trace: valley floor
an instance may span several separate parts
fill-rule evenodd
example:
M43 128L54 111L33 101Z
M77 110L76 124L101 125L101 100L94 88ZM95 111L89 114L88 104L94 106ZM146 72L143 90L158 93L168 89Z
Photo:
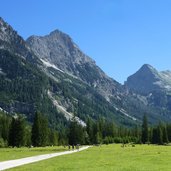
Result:
M120 144L114 145L105 145L97 147L93 147L83 151L69 155L65 155L46 160L15 168L11 169L11 171L67 171L171 171L171 146L166 146L144 145L135 145L135 147L129 146L123 148Z
M47 159L48 159L59 156L73 153L81 151L89 148L91 146L84 146L77 150L78 149L67 151L61 152L48 154L40 155L36 156L38 155L32 157L28 157L19 159L11 160L0 162L0 170L3 170L16 167L23 165L32 163L40 161Z

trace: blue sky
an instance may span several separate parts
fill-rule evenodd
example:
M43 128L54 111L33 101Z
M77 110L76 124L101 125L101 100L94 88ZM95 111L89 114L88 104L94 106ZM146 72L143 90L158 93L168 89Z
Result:
M120 82L123 83L129 75L133 74L136 71L145 63L151 64L152 65L159 70L171 70L171 0L0 0L1 7L0 14L19 34L25 38L25 39L31 35L45 35L54 30L58 29L70 35L72 38L81 49L84 52L96 61L97 65L101 67L106 74Z

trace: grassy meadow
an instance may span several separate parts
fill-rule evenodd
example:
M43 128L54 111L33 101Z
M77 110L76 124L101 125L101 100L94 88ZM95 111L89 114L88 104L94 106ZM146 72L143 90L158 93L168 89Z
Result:
M135 147L129 146L122 148L120 144L114 145L104 145L100 147L92 147L87 150L72 154L57 157L39 162L19 167L8 170L12 171L171 171L171 146L166 146L144 145L136 145Z
M22 148L0 148L0 161L2 161L16 159L27 157L33 156L37 155L46 154L52 153L59 152L67 150L67 147L65 150L65 148L61 146L56 146L58 147L45 147L29 148L26 147Z

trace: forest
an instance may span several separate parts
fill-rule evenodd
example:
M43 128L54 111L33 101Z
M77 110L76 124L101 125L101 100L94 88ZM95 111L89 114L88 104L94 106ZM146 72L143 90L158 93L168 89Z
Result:
M78 144L85 145L83 144L96 145L103 144L120 143L127 144L125 143L144 144L152 144L165 145L171 142L171 124L165 124L161 122L154 126L148 126L148 120L147 115L144 115L143 122L141 126L136 126L129 128L122 126L118 126L112 122L106 121L102 119L95 121L88 117L86 124L86 128L77 123L74 117L71 122L60 130L53 129L50 125L46 116L37 111L32 124L25 119L22 115L16 114L12 116L1 111L0 114L0 147L21 147L25 146L30 147L39 147L61 145L74 145Z

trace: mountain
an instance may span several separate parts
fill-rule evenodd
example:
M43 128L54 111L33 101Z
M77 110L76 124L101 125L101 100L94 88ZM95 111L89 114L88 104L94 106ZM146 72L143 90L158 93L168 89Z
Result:
M113 104L109 102L110 98L110 94L115 93L116 97L121 92L122 86L111 78L107 77L105 73L97 66L96 66L94 61L83 53L79 49L72 41L70 37L63 33L58 31L54 31L49 36L45 36L41 44L45 44L41 46L34 44L34 46L39 48L41 56L35 51L29 42L33 42L30 37L26 42L22 37L18 35L16 31L1 18L0 19L0 107L4 110L10 113L23 113L31 122L33 118L35 111L38 110L45 114L48 118L51 125L55 127L58 125L58 128L67 124L67 120L71 120L74 115L76 115L77 121L84 126L88 116L94 120L102 118L122 124L130 123L134 122L132 118L125 115L119 110ZM47 53L49 55L43 55Z
M18 35L16 31L1 18L0 19L0 105L1 109L11 114L20 113L26 116L29 121L33 121L34 114L37 110L47 115L51 123L56 122L62 123L62 124L66 123L64 116L57 111L56 110L51 100L48 98L47 93L49 85L49 79L44 72L41 71L39 67L42 63L39 59L29 48L22 37Z
M154 68L151 66L147 64L145 64L134 74L132 76L128 77L127 81L125 85L130 88L136 91L141 94L145 94L144 95L148 94L153 91L166 91L167 93L171 92L171 71L167 71L159 72Z
M115 117L116 122L121 122L125 124L129 124L129 122L138 123L140 122L144 113L148 113L150 118L151 122L155 122L160 118L163 120L162 116L160 116L160 112L156 112L156 110L147 106L146 102L141 98L135 94L131 94L126 88L113 79L108 77L95 63L91 58L84 54L68 35L58 30L56 30L45 36L33 36L29 37L26 41L29 47L43 63L44 66L43 69L46 74L58 82L63 82L60 77L67 77L71 87L74 89L79 86L83 87L85 86L90 88L84 95L87 100L93 99L92 95L92 91L98 94L98 98L96 95L96 103L103 105L107 104L107 110L101 110L102 114L99 115L107 118ZM54 96L58 96L58 102L67 109L70 106L74 106L74 108L77 108L72 99L74 97L82 106L86 105L79 98L83 96L82 91L77 89L77 93L72 90L72 94L67 97L69 101L60 97L58 92L53 92ZM81 117L85 119L88 116L94 117L96 118L99 114L96 109L92 112L85 112L85 109L83 114L81 111ZM99 103L99 99L103 99L103 103ZM90 104L85 107L87 108L90 107ZM79 97L74 95L79 94ZM91 116L93 112L95 115ZM107 114L108 112L108 116L104 116ZM90 94L90 89L92 90ZM60 99L64 100L62 101Z
M111 96L114 91L116 95L116 93L120 93L121 85L116 81L108 77L95 63L91 58L84 54L68 35L58 30L56 30L45 36L44 37L40 36L32 36L27 39L27 44L30 48L39 58L44 64L46 67L47 65L51 66L53 65L61 71L81 80L85 83L86 83L92 87L96 88L109 102Z
M117 116L116 122L127 124L130 122L140 122L143 115L146 111L152 115L151 108L150 111L146 105L136 97L133 97L123 86L113 79L107 76L96 64L91 58L84 54L68 35L58 30L56 30L45 36L33 36L29 37L26 41L29 47L43 63L44 67L42 68L47 75L57 82L64 82L61 80L61 76L67 78L68 82L73 89L81 85L81 87L88 87L89 90L82 94L82 90L76 89L77 93L73 91L71 97L66 97L70 99L69 102L61 97L59 97L59 93L53 92L54 96L58 96L58 102L65 106L66 110L70 106L75 106L72 99L74 97L80 103L84 106L84 102L81 103L80 97L84 95L87 100L93 99L93 94L98 94L94 98L96 100L95 104L97 103L103 105L107 104L108 109L100 110L102 112L96 112L100 109L89 112L85 112L81 114L84 119L88 116L92 115L96 118L99 114L106 118ZM89 104L84 108L94 107ZM75 96L75 94L79 94L79 96ZM87 88L83 88L86 90L87 90ZM63 99L63 101L59 100Z
M134 74L129 77L125 83L125 86L130 90L135 93L137 94L146 101L146 104L151 107L154 107L160 111L160 115L161 114L169 119L171 118L171 71L167 70L168 71L162 71L160 72L158 71L153 67L147 64L145 64Z
M115 80L107 76L96 64L90 57L84 54L68 35L58 30L56 30L45 36L31 36L26 41L13 30L13 28L0 18L0 108L10 113L21 113L25 115L29 121L32 121L35 111L38 110L47 116L50 124L52 126L56 129L60 129L68 124L68 120L72 120L73 116L76 116L77 122L84 126L88 118L90 118L94 120L103 119L114 122L121 125L132 126L136 124L140 124L144 113L147 113L151 124L159 121L160 120L171 120L168 107L166 111L162 107L158 107L154 103L152 96L145 94L146 92L141 87L138 89L135 81L131 87L131 80L124 85L122 85ZM145 65L137 77L145 75L150 77L147 81L154 77L153 82L157 82L155 91L159 85L156 78L158 72L149 65ZM167 79L170 74L170 70L159 74L165 88L169 89ZM149 83L148 92L154 90L152 86ZM130 77L132 81L133 83L134 79ZM143 90L141 93L137 91ZM147 82L143 84L146 86ZM137 89L133 88L134 85ZM140 87L143 83L139 85Z

